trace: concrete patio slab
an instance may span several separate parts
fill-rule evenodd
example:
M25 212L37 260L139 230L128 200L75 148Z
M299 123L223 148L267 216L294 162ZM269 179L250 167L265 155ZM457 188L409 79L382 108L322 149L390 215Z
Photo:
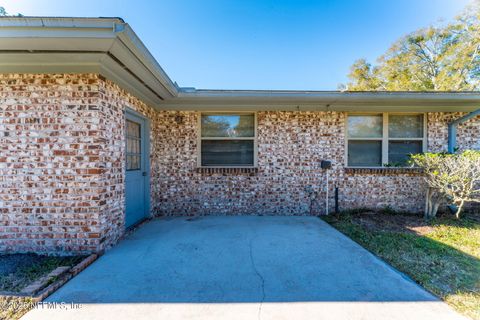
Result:
M268 319L453 319L465 319L410 280L316 217L278 217L242 216L236 217L165 218L154 220L144 225L47 299L46 303L28 313L23 319Z

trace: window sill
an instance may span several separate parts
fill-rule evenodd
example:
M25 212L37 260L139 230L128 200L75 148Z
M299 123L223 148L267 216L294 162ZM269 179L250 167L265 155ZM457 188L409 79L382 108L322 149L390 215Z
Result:
M248 174L257 173L258 171L258 167L197 167L196 170L197 173L214 174Z
M345 173L350 174L378 174L382 175L395 174L422 174L422 169L418 168L408 167L379 167L375 168L369 167L345 167Z

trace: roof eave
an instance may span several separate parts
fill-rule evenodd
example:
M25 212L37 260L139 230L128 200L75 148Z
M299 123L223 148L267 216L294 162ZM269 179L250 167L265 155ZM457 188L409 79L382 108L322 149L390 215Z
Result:
M178 97L162 103L160 109L189 110L242 110L246 111L265 110L302 110L323 111L327 110L336 111L387 111L398 112L402 111L409 112L417 111L428 112L447 112L458 111L464 112L476 109L480 104L480 92L352 92L330 91L292 91L270 90L196 90L191 88L180 90Z
M119 18L8 17L0 17L0 73L80 73L97 72L112 80L158 110L288 110L389 111L472 111L480 106L480 92L359 92L313 91L251 90L197 90L193 88L179 88L171 80L128 24Z
M136 94L150 104L155 106L164 100L176 97L178 91L176 86L156 61L130 27L119 18L52 18L30 17L9 17L0 19L0 55L0 72L4 73L19 70L23 72L77 72L81 71L88 72L92 69L101 72L107 70L118 69L115 73L107 72L103 75ZM92 60L86 59L101 54L109 57L100 59L96 57ZM86 56L81 63L75 65L72 61L83 60L76 56ZM69 54L71 55L71 60L60 58ZM141 92L151 91L146 95ZM114 67L112 60L118 65ZM26 59L29 63L25 66ZM81 69L86 66L91 68Z

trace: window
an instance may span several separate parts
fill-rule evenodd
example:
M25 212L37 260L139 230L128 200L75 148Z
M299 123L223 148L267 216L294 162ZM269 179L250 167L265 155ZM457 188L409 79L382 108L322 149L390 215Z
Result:
M200 121L200 150L199 165L203 167L252 167L256 166L256 125L255 114L251 113L243 113L241 114L201 114Z
M383 120L382 115L352 115L348 117L348 166L381 166L382 162L382 158Z
M424 125L423 115L402 115L388 114L388 163L395 165L404 165L410 154L423 153Z
M129 120L126 120L126 140L127 144L126 149L126 164L127 170L141 170L141 128L140 124Z
M347 124L347 160L348 166L355 167L379 167L387 165L394 166L405 166L410 154L422 153L426 145L424 114L393 114L383 113L381 114L357 115L348 115Z

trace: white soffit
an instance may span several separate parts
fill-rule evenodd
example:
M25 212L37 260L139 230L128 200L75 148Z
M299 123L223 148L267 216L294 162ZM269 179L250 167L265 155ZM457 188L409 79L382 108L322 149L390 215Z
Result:
M0 73L99 73L116 83L158 110L231 110L248 111L265 110L372 111L438 112L459 111L466 112L480 108L480 92L360 92L314 91L248 90L197 90L193 88L178 88L171 80L131 28L121 18L5 17L0 17Z
M113 81L154 107L163 101L175 97L178 90L128 25L118 18L50 18L28 17L1 17L0 22L0 73L85 73L92 72L99 73Z

